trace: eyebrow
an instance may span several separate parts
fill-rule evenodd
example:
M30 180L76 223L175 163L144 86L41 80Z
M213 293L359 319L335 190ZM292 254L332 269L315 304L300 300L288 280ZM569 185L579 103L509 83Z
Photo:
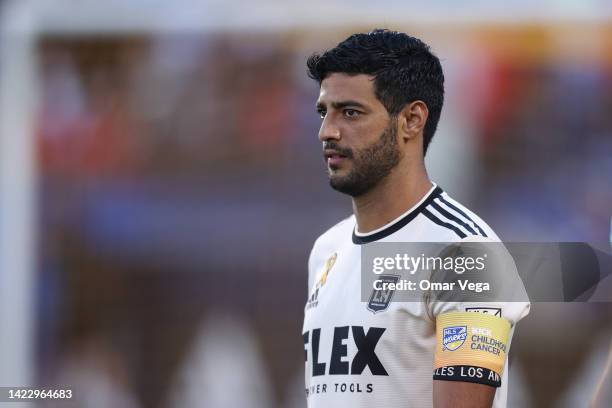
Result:
M367 107L363 104L359 102L352 100L344 100L346 101L341 101L331 102L332 109L333 108L339 110L350 106L351 107L355 107L360 108L365 110L366 108ZM318 110L326 107L324 103L318 102L317 101L316 108Z

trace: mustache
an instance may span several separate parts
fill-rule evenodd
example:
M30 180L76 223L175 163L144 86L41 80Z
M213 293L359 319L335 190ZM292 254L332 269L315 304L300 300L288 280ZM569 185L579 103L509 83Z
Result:
M353 157L353 153L351 149L342 147L340 146L336 143L332 141L327 141L323 143L323 150L333 150L344 156L348 158L352 158Z

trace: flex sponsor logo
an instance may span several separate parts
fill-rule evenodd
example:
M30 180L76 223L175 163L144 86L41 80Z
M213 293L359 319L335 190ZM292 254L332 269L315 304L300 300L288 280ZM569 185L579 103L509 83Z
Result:
M335 263L337 259L337 253L333 253L327 260L325 264L323 272L320 277L315 286L306 304L305 310L308 310L317 306L318 304L318 298L320 289L324 286L327 280L329 274Z
M373 393L374 388L372 383L349 382L350 383L342 382L332 382L330 383L322 383L312 384L305 389L307 398L315 394L338 393Z
M460 348L464 343L467 337L467 326L451 326L443 328L443 350L454 351Z
M308 331L303 334L305 349L305 362L311 362L312 370L310 374L314 377L326 375L361 375L367 367L374 376L388 376L387 371L378 357L375 350L378 343L385 332L386 328L371 327L366 331L363 326L344 326L342 327L335 327L331 347L332 351L329 360L322 361L320 353L320 346L322 339L330 338L322 336L322 329L318 328ZM357 352L349 362L347 342L353 343Z
M366 306L368 310L374 313L385 311L389 306L395 291L394 289L389 289L389 284L396 284L400 277L396 275L380 275L377 279L381 282L380 289L374 289Z

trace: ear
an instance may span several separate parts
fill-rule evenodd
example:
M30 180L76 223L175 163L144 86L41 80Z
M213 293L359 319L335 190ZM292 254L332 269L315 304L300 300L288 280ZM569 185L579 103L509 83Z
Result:
M416 138L420 135L422 135L425 124L428 117L428 110L427 106L423 101L417 100L406 105L398 115L399 124L398 128L403 140L407 142Z

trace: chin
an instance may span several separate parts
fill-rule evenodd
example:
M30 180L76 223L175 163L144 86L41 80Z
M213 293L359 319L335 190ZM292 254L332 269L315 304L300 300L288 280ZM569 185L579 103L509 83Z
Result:
M353 197L356 197L364 193L362 186L358 185L351 180L347 177L336 176L330 175L329 182L330 186L335 190L341 193L346 194Z
M337 185L341 185L346 184L348 181L349 183L350 175L348 172L339 170L340 169L328 169L328 175L329 181L332 186Z

